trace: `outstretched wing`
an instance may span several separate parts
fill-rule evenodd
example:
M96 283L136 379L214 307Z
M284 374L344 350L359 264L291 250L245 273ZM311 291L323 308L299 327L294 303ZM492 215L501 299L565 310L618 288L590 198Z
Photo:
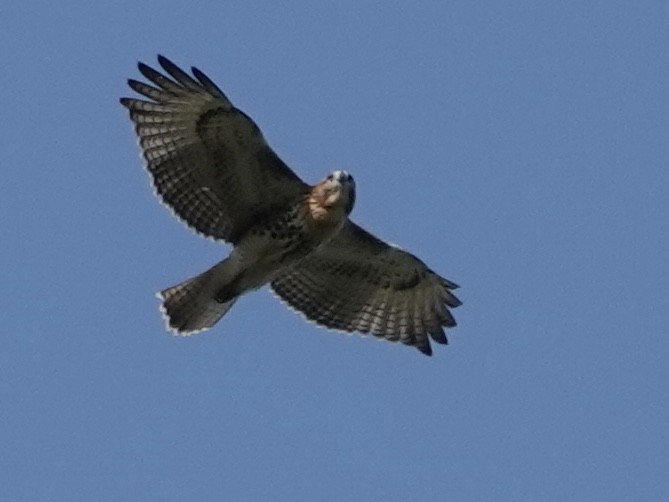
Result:
M376 336L414 346L427 355L432 353L429 338L440 344L448 343L442 327L454 327L456 323L449 310L462 304L451 292L457 285L437 275L416 257L378 239L352 222L348 221L333 239L303 260L296 266L272 281L271 287L280 298L309 319L329 328L352 332L370 333Z
M138 65L140 72L152 85L133 80L128 81L130 88L149 99L121 98L121 103L128 109L157 192L165 203L188 225L206 236L225 240L234 244L257 217L293 201L309 188L269 147L255 123L240 110L236 109L225 95L209 78L196 68L192 68L193 76L188 75L165 57L159 56L158 60L168 77L142 63Z

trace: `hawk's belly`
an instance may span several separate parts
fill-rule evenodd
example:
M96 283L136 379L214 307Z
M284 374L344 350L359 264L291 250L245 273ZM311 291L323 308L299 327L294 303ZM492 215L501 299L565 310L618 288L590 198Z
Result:
M285 268L293 266L331 237L341 225L317 225L308 219L300 207L296 206L288 211L266 218L250 229L242 239L232 253L239 262L240 272L240 284L243 290L256 289L269 282L281 273Z

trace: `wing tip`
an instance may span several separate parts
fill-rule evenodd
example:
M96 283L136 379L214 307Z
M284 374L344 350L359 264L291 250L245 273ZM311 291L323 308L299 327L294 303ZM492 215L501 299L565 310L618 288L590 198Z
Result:
M157 54L157 60L161 67L168 73L173 76L173 72L184 73L175 63L165 56L161 54Z
M435 342L442 345L448 345L448 339L444 332L444 331L441 325L434 327L428 331L430 339Z
M137 64L138 69L142 75L143 75L147 78L149 78L146 73L152 73L156 71L151 67L144 63L140 61Z
M420 352L426 356L431 357L433 356L433 352L430 344L429 341L425 344L418 344L414 346L420 351Z

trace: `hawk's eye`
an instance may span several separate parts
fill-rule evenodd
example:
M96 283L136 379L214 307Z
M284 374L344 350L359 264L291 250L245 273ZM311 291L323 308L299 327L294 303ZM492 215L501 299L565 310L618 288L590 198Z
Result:
M347 176L347 181L349 182L353 182L353 178L349 173Z

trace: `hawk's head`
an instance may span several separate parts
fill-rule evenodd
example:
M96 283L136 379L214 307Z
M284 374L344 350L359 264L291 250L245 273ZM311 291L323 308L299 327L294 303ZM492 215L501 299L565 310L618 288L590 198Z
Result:
M327 207L340 207L344 209L346 215L350 214L353 208L355 201L355 182L353 178L348 172L341 170L337 170L326 177L319 185L323 191L324 197L324 205Z

